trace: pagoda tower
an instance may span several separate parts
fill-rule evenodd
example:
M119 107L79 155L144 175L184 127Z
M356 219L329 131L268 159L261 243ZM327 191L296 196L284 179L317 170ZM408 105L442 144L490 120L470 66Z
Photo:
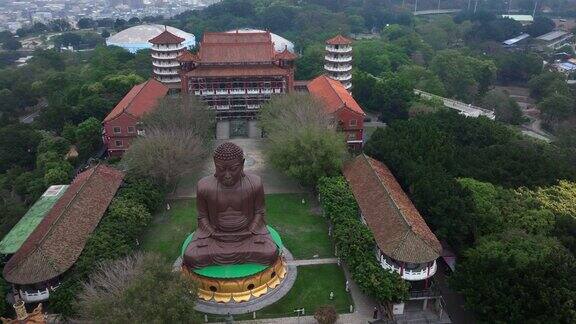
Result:
M352 41L349 39L341 35L337 35L337 36L326 41L326 50L324 70L325 70L327 75L332 78L341 82L348 91L351 91L352 85Z
M148 41L152 44L151 53L153 69L153 77L171 89L180 89L180 62L176 59L186 51L186 47L182 44L185 39L184 39L173 34L166 30Z

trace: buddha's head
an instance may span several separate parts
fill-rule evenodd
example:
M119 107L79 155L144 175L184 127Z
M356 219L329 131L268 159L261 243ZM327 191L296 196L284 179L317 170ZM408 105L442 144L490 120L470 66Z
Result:
M232 187L240 180L243 175L244 159L243 152L241 148L235 144L230 142L226 142L219 145L214 152L213 156L216 170L215 175L221 185L228 187Z

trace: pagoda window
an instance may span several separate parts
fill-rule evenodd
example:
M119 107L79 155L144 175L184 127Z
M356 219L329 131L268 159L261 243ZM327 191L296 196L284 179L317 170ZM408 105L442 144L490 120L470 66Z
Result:
M355 127L353 126L357 126L357 121L356 119L352 119L349 121L349 125Z
M117 134L121 134L121 127L114 127L113 130L114 133Z
M123 147L123 141L121 140L115 140L115 146L118 147Z
M135 127L131 126L128 126L127 131L129 133L135 133Z

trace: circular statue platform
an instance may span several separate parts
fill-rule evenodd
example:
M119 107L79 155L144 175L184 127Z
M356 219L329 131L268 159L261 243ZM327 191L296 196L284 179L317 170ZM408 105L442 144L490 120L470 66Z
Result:
M291 254L283 245L280 236L272 227L268 226L269 233L281 252L277 261L271 266L250 263L246 264L209 266L191 271L182 266L183 255L192 238L193 233L188 236L182 245L181 254L174 264L174 271L180 271L191 276L200 283L198 300L195 307L197 311L211 314L224 315L230 314L234 315L248 313L261 309L278 301L291 289L296 279L297 273L297 266L287 266L286 261L294 260Z

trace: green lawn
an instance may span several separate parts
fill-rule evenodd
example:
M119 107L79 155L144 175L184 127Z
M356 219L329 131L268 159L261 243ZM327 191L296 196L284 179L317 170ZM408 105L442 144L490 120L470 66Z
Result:
M294 285L287 295L277 302L256 312L256 318L270 318L296 316L294 312L295 309L305 308L305 315L313 315L316 309L320 306L328 304L333 304L339 313L349 313L349 306L353 304L350 294L345 291L345 278L342 269L335 264L325 264L327 265L303 266L298 267L298 274L297 279ZM251 319L252 313L239 316L235 316L235 319ZM334 300L329 300L330 292L334 292Z
M316 255L321 258L333 256L331 244L327 232L327 226L323 218L310 212L309 196L304 194L273 194L266 196L267 212L267 222L277 230L281 236L285 246L289 249L296 259L309 259ZM179 253L180 247L186 236L196 228L196 219L195 200L173 202L171 211L165 211L155 216L153 223L142 239L142 249L159 253L172 260L176 259ZM301 200L305 199L304 205Z

